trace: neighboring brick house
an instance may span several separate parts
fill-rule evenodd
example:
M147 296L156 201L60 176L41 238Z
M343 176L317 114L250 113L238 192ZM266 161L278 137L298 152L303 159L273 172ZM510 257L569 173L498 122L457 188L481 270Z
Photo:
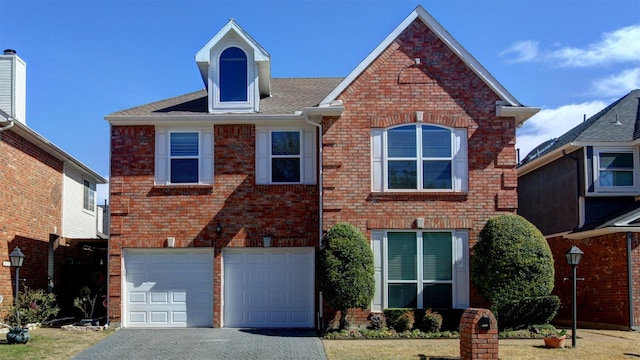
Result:
M585 325L609 325L631 329L640 324L640 204L640 161L639 157L640 121L640 90L634 90L559 137L546 142L531 151L518 167L519 213L539 228L546 237L554 254L556 277L554 293L561 297L562 305L556 317L557 321L571 321L571 281L564 280L571 277L571 269L563 255L574 244L585 253L578 268L578 277L585 278L577 284L577 298L578 320Z
M26 257L20 273L21 284L34 288L53 289L57 293L66 286L61 275L62 262L73 261L73 256L65 256L61 250L70 247L72 243L81 241L93 243L100 241L106 245L106 239L100 239L97 232L98 209L96 205L96 185L107 183L104 178L37 133L26 124L26 63L12 50L6 50L0 57L0 249L3 265L0 269L0 294L9 304L13 299L15 279L14 269L7 264L9 253L18 246Z
M315 257L322 235L337 222L352 222L370 239L375 256L377 289L371 310L403 306L443 308L463 308L483 301L470 285L468 255L482 226L491 215L516 212L515 128L540 109L523 106L421 7L417 7L347 78L271 79L269 53L231 19L196 55L196 62L207 89L107 115L111 130L109 321L131 327L201 326L228 327L313 327L329 321L315 283Z

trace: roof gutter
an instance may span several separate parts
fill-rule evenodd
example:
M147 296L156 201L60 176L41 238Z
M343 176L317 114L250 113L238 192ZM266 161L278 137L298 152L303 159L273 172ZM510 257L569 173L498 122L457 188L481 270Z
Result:
M14 120L11 116L4 112L5 111L0 110L0 116L2 116L4 118L2 122L7 122L8 124L4 126L0 127L0 132L7 130L14 126Z
M559 148L558 148L531 161L517 168L517 175L520 176L524 175L539 168L576 150L577 148L574 143L568 143Z
M498 101L496 104L496 116L501 117L511 117L515 118L516 122L516 126L520 126L527 120L539 112L542 109L538 107L516 106L508 105L504 102Z
M607 227L590 230L586 231L572 232L564 235L565 238L570 239L582 239L590 237L600 236L610 234L623 232L634 233L640 232L640 227L634 226L616 226L614 227Z

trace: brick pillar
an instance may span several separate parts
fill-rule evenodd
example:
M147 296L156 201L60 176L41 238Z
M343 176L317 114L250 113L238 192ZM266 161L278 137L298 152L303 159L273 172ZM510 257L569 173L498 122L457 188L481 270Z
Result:
M461 319L460 326L460 360L477 359L493 359L498 360L498 333L497 320L489 309L475 308L468 308L464 313ZM489 317L489 330L481 329L481 320L483 316Z

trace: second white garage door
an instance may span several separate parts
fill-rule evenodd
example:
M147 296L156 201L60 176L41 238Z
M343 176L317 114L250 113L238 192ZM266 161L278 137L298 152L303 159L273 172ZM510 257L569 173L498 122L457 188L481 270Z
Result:
M224 327L290 328L308 328L314 326L314 248L287 248L225 249L223 254L224 270Z

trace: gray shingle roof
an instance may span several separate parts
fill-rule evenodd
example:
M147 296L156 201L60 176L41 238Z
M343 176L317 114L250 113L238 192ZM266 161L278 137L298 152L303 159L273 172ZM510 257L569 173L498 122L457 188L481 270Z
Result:
M259 114L291 114L296 111L300 111L307 107L317 106L320 102L326 96L341 82L342 78L271 78L272 97L261 98ZM175 97L112 113L107 117L124 116L149 116L182 115L208 114L208 104L207 93L205 89Z
M520 165L530 162L567 144L574 142L609 142L616 143L632 141L640 137L640 89L635 89L625 96L619 99L585 121L579 124L567 132L556 139L549 140L539 145L530 152L529 152Z

